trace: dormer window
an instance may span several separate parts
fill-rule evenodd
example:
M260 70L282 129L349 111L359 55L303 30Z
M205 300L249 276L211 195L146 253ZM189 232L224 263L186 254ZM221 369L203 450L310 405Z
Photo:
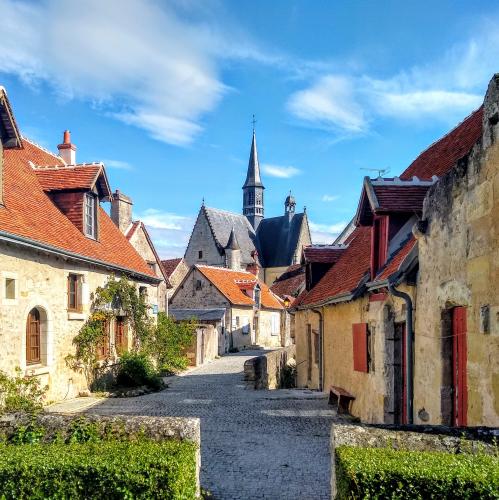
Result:
M262 307L261 306L261 290L259 286L257 284L254 289L254 298L255 306L258 308Z
M84 221L85 235L92 238L96 239L97 235L97 205L96 196L92 193L85 193L85 219Z

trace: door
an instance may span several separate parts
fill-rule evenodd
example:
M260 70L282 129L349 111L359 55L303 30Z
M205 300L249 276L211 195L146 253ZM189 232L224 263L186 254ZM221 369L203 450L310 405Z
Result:
M456 426L467 426L467 328L466 307L459 306L452 309L452 332L453 354L452 360L453 384L452 390L453 402L453 424Z
M405 355L406 343L406 325L403 321L402 323L395 323L394 328L393 382L394 424L403 424L407 423L407 413L406 396L407 392L406 365Z

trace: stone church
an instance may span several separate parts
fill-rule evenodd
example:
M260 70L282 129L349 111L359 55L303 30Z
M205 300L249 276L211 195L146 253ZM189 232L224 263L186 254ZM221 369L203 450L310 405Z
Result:
M243 206L242 215L202 205L199 212L185 254L185 260L190 266L198 264L225 267L237 270L247 270L252 272L269 285L291 265L300 262L302 247L312 244L306 211L296 214L296 201L291 194L286 197L284 205L284 215L270 218L264 218L264 186L262 182L258 157L255 131L253 135L247 174L243 188Z

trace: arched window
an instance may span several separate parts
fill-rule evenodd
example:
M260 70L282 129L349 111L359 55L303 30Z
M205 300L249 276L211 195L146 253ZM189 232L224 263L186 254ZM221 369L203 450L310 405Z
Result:
M37 308L33 308L28 315L26 327L26 362L28 365L33 364L41 363L41 321L40 312Z

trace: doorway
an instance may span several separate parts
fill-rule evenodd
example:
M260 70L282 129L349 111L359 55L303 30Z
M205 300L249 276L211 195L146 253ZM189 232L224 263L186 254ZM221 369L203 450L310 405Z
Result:
M452 309L452 370L453 418L453 426L467 426L467 328L466 307L459 306Z
M393 400L394 402L393 413L394 424L407 424L407 418L406 391L407 386L405 353L406 349L406 322L394 323L394 339L393 362Z

